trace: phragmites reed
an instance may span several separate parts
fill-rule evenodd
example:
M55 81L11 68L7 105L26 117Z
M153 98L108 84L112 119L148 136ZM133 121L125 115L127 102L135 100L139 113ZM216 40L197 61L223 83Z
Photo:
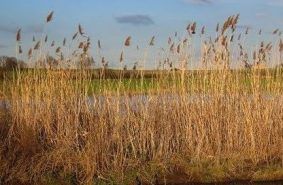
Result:
M61 51L61 47L57 47L55 52L58 53Z
M232 16L231 21L231 27L233 31L234 32L236 28L236 26L238 23L240 14L235 15L237 16Z
M283 52L283 43L282 39L280 39L279 46L279 51L280 53Z
M246 36L249 32L249 27L247 27L245 32Z
M172 43L172 45L170 47L170 51L173 52L174 52L175 44L176 43Z
M98 48L101 49L102 49L101 45L101 41L99 39L97 43L98 44Z
M101 63L104 64L106 63L105 58L106 57L102 57L101 59Z
M178 44L177 49L177 53L180 53L181 45L182 44Z
M64 38L63 42L63 46L67 45L66 44L66 38Z
M124 44L126 46L130 46L131 44L131 36L128 36L125 41Z
M238 41L241 40L241 32L238 36Z
M120 55L120 63L123 62L124 58L124 52L122 51Z
M225 37L222 37L221 44L224 46L228 45L227 44L227 36L223 36Z
M170 36L168 39L168 44L169 46L172 42L172 40Z
M188 39L186 37L183 41L184 46L188 41Z
M82 42L80 42L78 48L81 49L84 47L84 43Z
M155 36L153 36L150 41L149 45L152 46L154 46L155 38Z
M96 63L91 55L91 41L83 31L80 25L72 40L71 36L46 44L50 47L36 52L47 43L47 35L42 35L42 41L33 43L31 48L24 49L29 58L29 67L34 64L34 68L21 70L21 61L18 61L19 70L14 74L12 70L7 71L8 76L2 79L1 99L7 106L0 106L0 184L158 184L173 183L179 178L196 182L215 182L227 180L266 180L281 179L283 163L282 137L283 87L282 82L283 60L283 40L277 36L281 31L265 32L273 40L259 38L258 34L245 36L245 30L236 31L239 15L229 17L221 27L217 26L217 32L210 36L207 27L197 27L195 23L191 23L183 35L172 32L161 48L150 47L157 45L155 37L149 37L145 44L145 54L138 58L141 53L127 46L139 47L128 37L122 38L121 47L116 59L120 69L108 69L109 62L108 55L102 56L100 39L97 42L98 50L95 54ZM17 52L22 53L21 37L15 34ZM152 70L145 70L146 61L157 64ZM127 60L126 53L131 51L138 56ZM251 36L257 37L249 43Z
M32 56L33 51L31 47L28 52L28 58L30 59Z
M190 29L192 34L195 34L196 32L196 22L194 22L191 27L191 29Z
M18 29L16 35L16 41L19 42L21 41L21 29Z
M253 53L253 60L256 60L257 56L257 54L255 50Z
M233 42L234 40L234 35L231 35L230 40L230 42Z
M46 21L47 23L51 21L53 18L54 11L51 11L46 18Z
M101 62L104 69L108 68L109 63L110 62L106 61L105 57L102 57Z
M78 32L77 32L73 35L72 40L75 40L77 38L78 34Z
M219 23L217 23L216 30L216 32L219 32L219 27L220 27Z
M274 35L278 33L279 31L279 29L277 29L273 31L272 34Z
M23 53L21 45L20 44L18 50L19 54L22 54Z
M238 23L239 18L239 14L235 16L229 16L228 18L224 23L221 31L222 35L230 28L231 28L233 32L234 32L236 28L236 24ZM218 31L219 27L219 24L217 24L217 26L216 30Z
M60 54L60 60L63 61L64 60L64 56L62 52Z
M38 50L40 47L40 41L39 41L35 44L34 49L34 50Z
M85 44L84 44L83 48L83 52L86 53L87 53L88 49L89 51L90 46L90 42L89 41Z
M79 23L78 27L78 31L80 35L84 35L83 29L81 25Z
M188 24L186 28L187 32L189 32L190 34L191 24Z
M137 67L138 63L136 62L135 62L132 69L135 71L136 69L137 71Z
M201 33L202 35L205 34L205 26L203 26L201 30Z

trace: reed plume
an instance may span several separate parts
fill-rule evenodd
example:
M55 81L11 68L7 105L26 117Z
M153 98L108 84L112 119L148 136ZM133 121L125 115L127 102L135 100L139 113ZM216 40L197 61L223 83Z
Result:
M124 52L122 51L120 55L120 63L123 62L124 58Z
M63 42L63 46L67 45L66 44L66 38L64 38Z
M40 41L39 41L35 44L34 49L34 50L38 50L40 47Z
M154 46L155 36L153 36L150 41L149 45L152 46Z
M101 49L102 49L100 40L98 40L98 48Z
M21 45L20 44L18 50L19 54L22 54L23 53Z
M18 29L16 35L16 41L19 42L21 41L21 29Z
M82 26L79 24L78 26L78 30L79 34L83 36L84 34Z
M49 22L53 19L53 15L54 11L51 11L46 18L46 22L48 23Z
M61 51L61 47L57 47L55 52L58 53Z
M124 44L126 46L130 46L131 44L131 36L128 36L125 41Z
M30 59L32 57L32 53L33 51L31 47L28 52L28 58Z
M73 35L72 40L75 40L77 38L78 32L77 32Z

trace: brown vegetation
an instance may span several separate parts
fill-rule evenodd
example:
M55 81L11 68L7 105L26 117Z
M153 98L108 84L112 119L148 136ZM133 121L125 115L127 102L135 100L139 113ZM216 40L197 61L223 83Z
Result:
M105 84L98 94L89 94L93 77L85 62L89 56L90 42L80 25L73 39L80 39L79 46L69 60L61 57L62 51L58 50L60 58L56 59L66 69L71 59L77 62L79 69L70 73L60 67L55 71L48 68L44 71L39 69L23 71L17 71L14 79L4 79L3 88L5 100L1 110L0 139L0 183L50 183L55 181L67 183L84 184L102 183L131 184L142 182L150 184L178 177L188 182L211 182L233 180L278 180L283 178L283 89L282 72L280 68L259 70L257 66L262 65L268 66L271 56L280 56L282 51L272 44L262 42L252 58L238 41L239 53L236 57L231 54L231 46L235 41L230 37L236 35L236 25L240 16L230 16L220 29L217 25L217 37L203 40L201 59L202 71L187 72L187 64L192 61L191 54L191 38L197 37L197 23L188 26L188 35L180 41L169 39L164 62L160 63L162 70L155 72L154 87L145 90L143 65L135 62L133 71L142 75L139 85L140 91L134 97L131 91L126 90L122 80L124 70L119 71L118 85L111 89L111 84L101 72L99 82ZM233 61L241 64L243 70L231 70ZM29 51L29 55L34 61L39 58L46 64L46 56L33 56ZM106 71L108 64L104 57L101 57L102 72ZM125 40L124 46L130 47L131 36ZM52 20L53 12L46 18L48 23ZM43 43L34 48L41 49ZM153 47L154 36L150 43ZM99 50L102 44L98 40ZM201 37L205 34L203 29ZM123 54L121 61L125 60Z

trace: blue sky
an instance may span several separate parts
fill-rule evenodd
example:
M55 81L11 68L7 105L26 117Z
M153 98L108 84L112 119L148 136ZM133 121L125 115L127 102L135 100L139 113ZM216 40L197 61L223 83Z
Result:
M0 55L14 55L15 51L15 31L20 27L23 31L23 38L24 48L30 47L33 35L39 38L44 30L52 40L61 41L65 37L70 38L77 29L77 25L81 24L93 41L101 40L103 47L103 54L108 56L110 61L114 61L120 53L123 41L128 35L132 35L134 44L145 44L155 34L157 45L162 46L167 42L167 38L176 31L181 34L185 32L186 25L193 21L197 21L199 25L206 25L211 31L214 30L217 22L221 22L230 15L240 13L240 25L244 27L248 26L255 30L259 28L263 28L264 32L268 33L277 28L283 29L283 0L1 0L0 13ZM43 28L45 16L52 10L54 10L54 20L48 27ZM95 55L94 47L93 52Z

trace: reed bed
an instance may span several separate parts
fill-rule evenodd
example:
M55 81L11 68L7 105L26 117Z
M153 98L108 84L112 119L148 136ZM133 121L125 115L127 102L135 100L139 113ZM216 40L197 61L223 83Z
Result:
M127 75L127 82L123 76L130 71L125 68L125 47L131 47L131 36L125 39L119 62L121 68L116 70L115 83L105 75L110 66L104 57L100 56L101 61L100 72L96 75L97 83L93 85L94 78L93 71L89 69L91 61L89 57L91 42L80 24L72 39L80 44L70 56L64 56L62 49L66 43L66 38L61 46L56 46L52 40L50 46L55 52L55 58L50 61L44 52L48 44L47 37L43 36L27 53L33 68L24 70L17 68L11 75L4 75L2 90L3 94L3 105L1 109L0 140L0 184L142 184L162 184L168 182L178 182L181 178L183 182L217 182L239 180L258 181L283 180L283 91L282 71L279 65L275 67L270 64L274 61L281 65L281 55L283 48L279 30L272 33L277 39L271 43L260 42L257 50L245 49L240 35L236 38L237 33L247 37L249 29L242 33L237 32L238 15L228 17L225 23L216 27L217 38L208 37L205 32L205 27L198 29L197 23L188 24L186 36L179 41L170 36L159 67L150 78L145 78L144 64L146 59L134 64L132 71L136 75ZM189 70L188 63L193 61L192 39L201 36L201 55L198 59L202 70ZM23 52L21 46L21 29L16 36L19 56ZM53 21L53 11L46 17L46 25ZM155 37L151 37L148 48L154 46ZM237 56L232 51L233 46L237 46ZM77 66L72 70L68 69L72 64ZM37 56L33 53L38 50L42 51ZM98 50L102 43L98 40ZM128 86L134 86L134 90Z

